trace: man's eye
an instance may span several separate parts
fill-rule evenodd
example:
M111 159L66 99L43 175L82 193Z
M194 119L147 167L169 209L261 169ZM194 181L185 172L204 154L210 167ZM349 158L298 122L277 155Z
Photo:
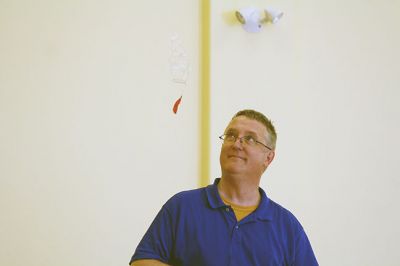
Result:
M254 137L249 135L250 136L245 136L244 138L247 142L252 143L256 142L255 138Z
M226 134L225 138L226 136L226 139L231 140L237 139L236 138L234 134L228 134L230 133Z

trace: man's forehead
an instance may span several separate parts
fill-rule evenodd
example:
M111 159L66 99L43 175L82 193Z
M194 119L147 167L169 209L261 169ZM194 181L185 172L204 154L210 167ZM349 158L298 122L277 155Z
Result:
M262 133L266 132L266 127L260 122L254 119L251 119L244 116L239 116L234 118L233 118L227 126L225 131L237 131L239 130L244 131L248 133L255 133L255 134L259 133L264 134Z

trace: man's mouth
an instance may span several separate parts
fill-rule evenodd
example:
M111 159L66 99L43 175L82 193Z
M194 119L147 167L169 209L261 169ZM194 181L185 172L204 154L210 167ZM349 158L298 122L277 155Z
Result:
M245 160L245 158L237 155L229 155L228 158L234 158L238 159Z

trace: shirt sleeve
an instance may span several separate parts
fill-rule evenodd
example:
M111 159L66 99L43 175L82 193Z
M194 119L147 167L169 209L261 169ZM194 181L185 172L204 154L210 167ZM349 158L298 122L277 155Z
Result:
M306 234L303 229L302 229L299 234L296 241L296 247L294 264L292 265L299 266L317 266L319 265L317 261L313 251L309 240Z
M136 260L143 259L153 259L158 260L165 263L169 263L171 256L171 252L173 244L173 230L172 226L173 224L170 213L164 205L152 223L149 228L140 242L133 255L129 264Z

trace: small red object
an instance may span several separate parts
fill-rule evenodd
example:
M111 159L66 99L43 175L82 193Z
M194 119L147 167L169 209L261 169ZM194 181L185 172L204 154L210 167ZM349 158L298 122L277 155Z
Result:
M176 114L178 110L179 104L181 103L182 95L179 99L178 98L174 104L173 108L173 112Z

